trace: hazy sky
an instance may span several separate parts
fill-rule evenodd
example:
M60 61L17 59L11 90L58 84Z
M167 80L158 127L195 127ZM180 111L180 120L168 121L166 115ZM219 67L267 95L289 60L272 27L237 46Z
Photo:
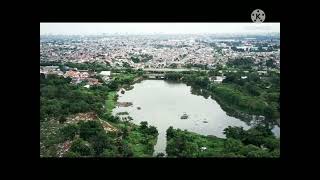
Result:
M183 34L188 33L259 33L280 32L280 23L40 23L40 34L63 34L67 35L80 34L91 34L114 33L127 33L131 34L152 33L179 33Z

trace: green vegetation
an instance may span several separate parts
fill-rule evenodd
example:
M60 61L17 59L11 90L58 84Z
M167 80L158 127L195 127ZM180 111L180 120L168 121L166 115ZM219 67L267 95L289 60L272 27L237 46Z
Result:
M85 141L80 138L76 140L72 143L72 144L70 148L70 152L76 154L78 154L80 156L92 156L94 154L94 150L93 149L90 145L89 142Z
M251 69L251 68L254 64L254 63L253 59L245 58L239 58L241 59L236 59L232 60L227 63L228 66L235 66L242 69Z
M82 70L97 71L97 72L110 70L110 67L109 66L105 64L93 63L74 63L68 62L63 65L70 67L71 68L77 68L78 70Z
M233 73L226 73L227 78L222 82L224 83L212 89L220 100L230 105L234 105L234 109L238 108L242 111L250 114L263 115L268 119L275 119L280 117L280 106L279 102L280 96L280 74L269 71L266 75L259 75L254 72L249 72L246 79L241 78L242 74L241 72Z
M268 121L272 121L274 123L276 119L280 117L280 105L279 101L280 97L280 74L275 72L269 71L265 74L259 74L250 70L247 70L246 66L250 66L251 60L241 59L238 61L231 61L232 67L217 67L217 69L204 72L197 71L180 73L178 72L166 73L165 78L169 80L181 81L193 87L195 92L197 88L206 97L210 95L217 100L226 111L240 112L248 114L265 116ZM223 74L227 77L222 84L217 84L210 81L208 77L214 78Z
M116 104L117 95L115 91L110 91L108 94L106 102L106 105L107 113L111 114L112 113L112 109L115 108Z
M205 70L209 69L208 68L208 66L203 64L187 64L186 63L185 68L191 69L189 68L195 68Z
M53 75L48 75L47 78L40 76L40 121L47 121L53 118L60 121L60 122L64 121L66 117L72 114L92 111L98 113L96 114L101 115L104 111L103 104L104 106L104 101L107 97L107 92L105 92L109 88L104 86L87 89L80 86L82 85L74 85L70 84L71 79L67 78L60 77Z
M48 75L47 77L40 75L40 157L55 157L60 156L65 143L71 142L69 150L62 154L63 157L152 157L153 153L153 148L157 140L158 132L156 128L152 126L145 126L140 127L131 123L119 121L119 117L111 115L112 110L115 106L117 96L116 91L119 87L132 82L139 74L139 72L129 72L125 70L116 75L110 85L93 86L89 89L83 88L83 84L74 85L70 83L71 79L61 77L54 75ZM72 121L67 124L65 122L70 116L79 113L86 113L91 111L98 116L98 119L87 121ZM110 131L105 130L103 126L104 121L110 124L116 130Z
M262 99L253 96L247 95L242 92L231 87L227 85L220 85L216 87L215 87L213 93L214 91L215 97L216 97L223 101L224 103L229 104L229 108L230 107L241 110L241 111L246 112L250 114L266 115L271 118L274 117L273 114L268 114L268 107L264 102Z
M67 140L72 141L71 146L67 152L62 157L152 157L154 150L153 148L157 140L158 132L154 126L140 126L132 124L128 122L122 122L112 123L113 126L118 129L118 131L112 132L106 132L102 126L102 122L96 121L81 121L75 124L70 124L57 128L56 133L50 134L50 139L41 138L41 143L44 139L49 147L43 148L41 155L45 157L56 157L59 149L58 145L63 143ZM43 135L47 133L42 131Z
M139 77L142 77L143 73L141 70L135 70L137 71L130 69L124 69L126 70L119 71L115 71L113 74L112 80L108 85L109 89L115 91L122 87L126 88L130 88L130 85L133 84L134 80Z
M137 56L132 56L131 59L134 63L145 62L146 62L152 59L154 57L152 55L144 54L140 55L139 57Z
M43 157L53 157L57 156L58 144L64 141L65 138L61 135L63 134L59 132L60 131L58 130L64 126L57 121L47 121L45 122L40 122L40 156Z
M182 74L177 72L169 72L165 74L165 79L172 80L176 80L176 81L181 79L182 78Z
M61 156L65 157L152 157L158 134L157 129L146 122L141 122L140 126L132 124L128 121L120 121L119 117L111 115L112 109L116 106L117 90L128 87L138 78L144 75L142 70L122 69L113 71L113 77L109 83L87 89L81 84L76 85L70 84L71 79L52 75L44 76L40 74L40 157L57 157L61 152L62 144L70 142L71 146L67 152ZM280 116L280 74L272 71L260 74L252 70L252 60L242 59L228 63L227 67L220 66L207 72L203 71L196 71L179 73L175 72L166 73L165 78L169 80L180 81L192 86L192 91L207 97L211 95L217 100L222 107L228 111L238 111L250 114L263 115L272 122ZM229 127L225 129L226 139L209 136L204 136L170 127L167 131L167 152L169 157L279 157L280 151L280 139L275 138L268 126L259 125L248 130L237 127ZM98 116L95 120L65 123L70 116L79 113L87 113L92 112ZM107 70L107 66L102 65L74 64L66 64L66 66L95 71ZM220 84L215 84L209 79L224 74L227 78ZM115 129L111 131L104 128L105 122ZM266 65L272 69L275 63L269 60ZM50 65L63 66L59 63ZM163 157L162 153L156 157ZM207 67L197 67L205 69Z
M152 157L154 150L154 145L156 144L157 140L158 132L155 127L151 126L148 126L147 122L142 122L141 126L139 128L139 126L127 123L122 124L123 136L126 137L124 141L124 142L131 150L133 158L134 157Z
M63 138L65 140L70 140L74 138L76 134L80 133L79 132L79 128L78 126L73 124L68 124L70 125L65 126L60 130Z
M65 66L66 67L73 68L77 68L79 70L98 71L103 71L110 70L110 66L108 64L94 63L87 63L89 62L81 63L74 63L70 62L62 63L58 61L54 61L50 62L40 62L40 65L43 66L60 66L58 67L62 70L66 70Z
M194 158L199 157L280 157L280 139L275 138L272 133L271 130L266 127L261 126L257 126L250 129L246 131L241 128L237 127L229 127L225 129L226 139L219 138L212 136L205 136L179 129L168 128L167 133L167 144L166 151L169 157L190 157Z

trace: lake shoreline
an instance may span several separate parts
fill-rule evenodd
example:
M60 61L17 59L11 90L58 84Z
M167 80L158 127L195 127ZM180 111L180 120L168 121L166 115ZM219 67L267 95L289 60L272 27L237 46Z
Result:
M172 124L177 128L187 129L195 133L202 135L214 135L223 138L223 129L229 125L234 126L241 126L249 128L242 120L227 115L217 102L213 99L206 99L202 96L192 94L190 86L182 82L174 82L172 81L168 83L166 80L158 81L160 80L145 80L134 84L134 89L127 91L122 95L120 91L118 102L132 102L134 106L126 107L116 107L113 112L114 116L119 112L127 111L134 120L132 120L133 123L138 124L142 121L148 121L151 125L156 126L159 132L158 141L155 147L155 155L158 153L165 153L166 141L166 135L165 133L168 127ZM180 119L184 112L191 116L186 119ZM198 110L194 109L194 104L199 106ZM141 110L138 110L137 107L141 107ZM163 113L164 110L167 113Z

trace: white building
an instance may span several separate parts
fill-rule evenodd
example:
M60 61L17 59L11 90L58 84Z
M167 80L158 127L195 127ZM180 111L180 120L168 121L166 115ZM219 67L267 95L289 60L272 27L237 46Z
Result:
M111 71L102 71L101 70L100 75L105 76L110 76L111 75Z
M216 79L213 81L216 83L222 83L223 81L226 77L224 76L216 76Z

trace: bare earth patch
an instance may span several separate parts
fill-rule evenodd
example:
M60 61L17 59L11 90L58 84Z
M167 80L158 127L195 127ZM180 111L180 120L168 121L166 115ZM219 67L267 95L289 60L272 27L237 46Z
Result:
M66 141L63 143L58 145L58 149L59 149L57 153L58 157L63 157L63 156L67 151L68 153L68 151L71 146L72 141L68 141L70 140Z
M118 131L118 129L112 126L112 125L105 121L101 120L99 121L101 122L103 127L106 132L114 132Z
M67 118L66 123L77 123L81 121L87 121L96 120L98 118L96 114L93 112L89 112L87 113L80 113L73 115L70 116L66 118L66 120Z
M66 123L69 124L77 123L81 121L88 121L99 120L101 123L103 127L106 132L114 132L118 131L118 129L114 127L110 124L107 122L100 119L96 114L97 113L91 112L87 112L89 113L80 113L67 117L67 119Z

